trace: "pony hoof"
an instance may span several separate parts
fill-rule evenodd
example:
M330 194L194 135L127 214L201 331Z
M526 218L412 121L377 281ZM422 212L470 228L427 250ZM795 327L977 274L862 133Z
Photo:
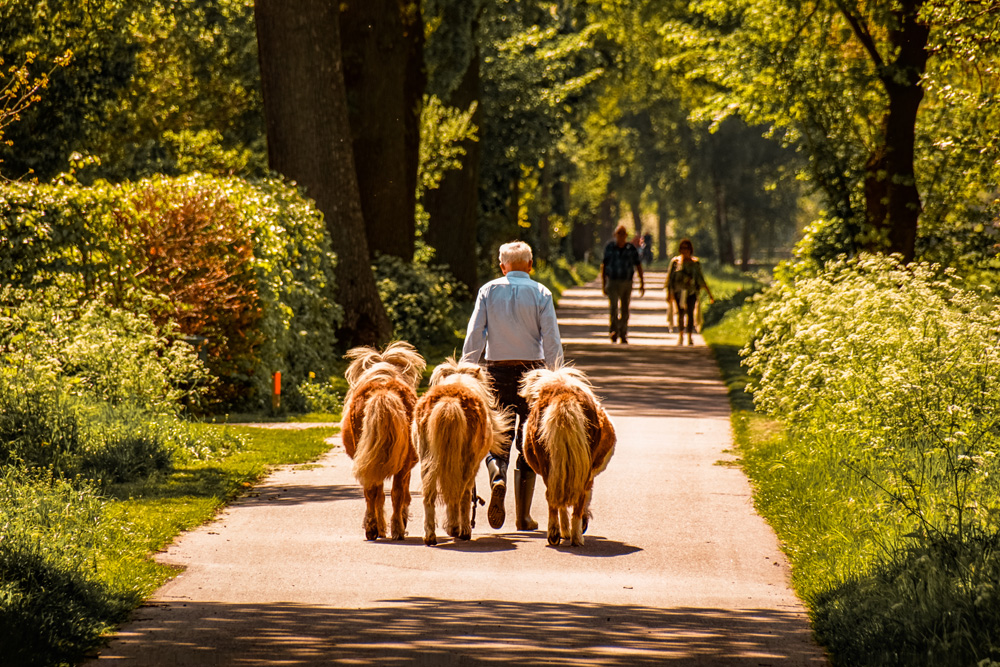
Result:
M558 546L560 542L561 537L558 532L549 532L547 536L548 544L554 546Z
M378 539L379 535L377 530L371 529L367 529L365 535L366 535L366 539L370 541L374 541Z
M472 535L471 530L467 531L463 531L458 532L456 536L459 540L463 540L466 541L471 540Z
M458 526L452 526L447 529L447 534L451 537L456 538L460 537L460 532Z
M392 539L395 541L403 541L405 538L405 531L397 533L393 533Z
M432 536L425 536L424 541L425 546L435 546L437 543L436 536L430 535Z

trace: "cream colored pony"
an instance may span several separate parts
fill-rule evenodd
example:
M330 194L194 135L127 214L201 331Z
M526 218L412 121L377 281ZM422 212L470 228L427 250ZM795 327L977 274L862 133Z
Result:
M545 481L549 513L547 535L549 544L558 545L563 538L576 547L584 544L583 532L589 517L594 477L605 469L615 449L616 437L613 425L593 392L592 386L582 372L569 366L555 370L537 369L526 373L521 382L519 392L526 400L531 409L524 427L523 453L528 463ZM571 522L567 509L573 509Z
M484 370L477 365L449 358L432 373L429 391L417 402L412 432L420 457L423 500L425 513L424 542L428 546L437 544L435 506L439 498L446 508L445 530L450 536L463 540L471 539L472 527L471 519L475 474L488 451L502 452L510 422L509 414L498 410Z
M370 347L356 347L347 352L346 357L353 360L344 375L350 386L345 400L342 425L342 438L346 453L354 460L353 473L364 490L366 509L363 524L367 540L375 540L386 535L384 482L393 477L392 494L393 511L391 526L392 540L402 540L405 536L411 497L409 487L411 472L417 461L416 452L412 442L410 428L417 399L415 391L427 363L409 343L397 342L389 345L382 352Z

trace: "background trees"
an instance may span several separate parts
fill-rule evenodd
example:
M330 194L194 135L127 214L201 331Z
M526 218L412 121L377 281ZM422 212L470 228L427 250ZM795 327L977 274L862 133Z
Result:
M270 166L276 171L299 182L324 214L334 249L339 253L337 271L338 301L345 311L345 322L340 332L343 341L349 344L379 344L389 339L392 328L376 290L360 202L340 54L338 10L323 0L310 0L291 5L270 0L256 0L255 11L267 123Z
M328 22L309 26L307 43L284 47L291 28L272 31L248 0L174 2L102 0L82 6L53 0L42 4L6 3L0 10L0 50L8 65L36 52L35 75L71 47L74 64L54 71L44 97L6 132L13 145L0 147L4 174L49 179L72 167L82 183L197 171L254 178L276 168L322 203L339 262L339 299L346 309L343 341L380 341L393 333L369 273L382 254L443 267L468 291L492 273L496 245L517 236L532 243L540 260L589 257L619 220L655 236L660 257L680 235L695 238L700 254L747 268L787 256L800 230L806 229L797 257L816 261L866 247L974 267L995 256L997 207L996 1L914 0L895 4L768 0L678 2L658 0L502 0L342 3L336 14L339 37ZM291 4L280 9L294 20L311 17L316 6ZM312 107L276 109L282 99L305 101L308 88L316 88ZM70 155L97 157L85 170L68 164ZM339 66L345 86L337 93L330 72ZM419 162L419 150L432 146L436 159ZM437 123L431 134L418 141L420 124ZM350 158L335 137L350 137ZM265 127L265 93L273 123Z

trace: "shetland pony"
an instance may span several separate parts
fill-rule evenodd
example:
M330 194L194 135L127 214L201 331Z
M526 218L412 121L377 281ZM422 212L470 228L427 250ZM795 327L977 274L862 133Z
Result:
M538 369L525 373L518 391L531 407L524 429L523 453L529 465L544 479L549 510L547 537L550 545L558 545L561 539L568 540L572 546L582 546L584 542L583 531L588 520L594 477L605 469L615 449L616 437L613 425L593 392L592 386L581 371L567 366L556 370ZM571 524L568 511L571 506L573 511Z
M509 413L498 410L484 370L477 365L449 358L432 373L429 389L416 405L412 434L419 453L424 507L425 511L424 543L429 546L437 544L435 507L439 497L447 512L444 527L448 535L463 540L471 539L472 527L471 519L475 474L488 451L502 453L510 423Z
M352 360L345 374L349 387L343 410L342 438L346 453L354 460L353 473L364 490L366 509L363 523L366 539L375 540L386 535L384 481L393 477L391 535L394 540L404 540L411 498L409 488L411 472L418 459L411 438L410 427L417 398L415 391L427 363L409 343L397 342L389 345L381 352L368 346L352 348L345 356Z

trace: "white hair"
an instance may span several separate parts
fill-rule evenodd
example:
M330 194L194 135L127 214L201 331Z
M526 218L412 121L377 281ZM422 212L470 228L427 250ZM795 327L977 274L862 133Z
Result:
M520 262L532 262L532 251L530 246L526 243L522 241L514 241L500 246L499 251L499 260L502 265Z

